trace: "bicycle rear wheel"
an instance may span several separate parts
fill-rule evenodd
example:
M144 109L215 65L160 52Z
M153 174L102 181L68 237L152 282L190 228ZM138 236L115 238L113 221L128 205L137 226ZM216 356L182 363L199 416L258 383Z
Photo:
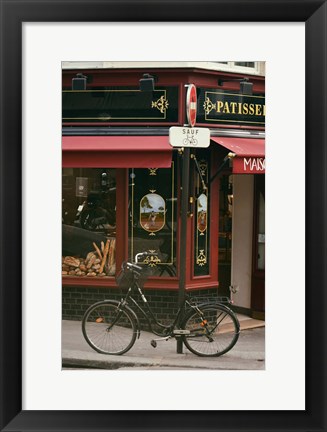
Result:
M82 322L82 332L88 344L96 351L103 354L111 354L120 355L126 353L134 345L137 334L137 325L135 320L131 313L125 308L119 307L119 302L109 300L96 303L88 308L84 315Z
M190 335L184 335L183 340L186 347L193 353L200 356L206 356L211 357L216 356L220 356L231 350L238 340L239 334L239 323L232 311L222 305L216 304L208 305L198 306L199 311L193 310L186 316L182 328L190 331Z

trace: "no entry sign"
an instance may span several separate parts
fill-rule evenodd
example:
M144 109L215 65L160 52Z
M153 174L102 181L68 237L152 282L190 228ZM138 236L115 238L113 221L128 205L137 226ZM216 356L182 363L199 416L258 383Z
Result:
M188 87L186 97L186 109L188 124L192 127L194 126L196 122L197 104L197 99L196 86L193 84L189 84Z

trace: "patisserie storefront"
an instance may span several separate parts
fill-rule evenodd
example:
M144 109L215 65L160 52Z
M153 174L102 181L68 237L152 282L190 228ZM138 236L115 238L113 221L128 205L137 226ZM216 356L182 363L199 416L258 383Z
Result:
M153 68L149 70L134 69L64 70L62 80L62 279L63 318L80 319L87 306L93 302L105 298L119 296L115 276L124 260L134 261L136 253L148 251L144 264L152 271L146 285L148 297L156 303L155 310L159 318L167 317L176 310L176 300L180 286L180 264L181 248L185 248L185 291L195 296L217 293L233 297L235 306L246 312L264 313L264 263L265 83L263 76L247 76L200 69ZM191 146L188 156L189 170L188 177L187 216L181 214L182 187L185 168L183 148L172 147L169 140L170 127L182 127L188 124L186 94L190 83L195 86L197 95L195 127L210 129L210 141L206 148ZM245 79L252 84L251 91L243 93L239 82ZM152 77L153 89L142 88L142 80L146 80ZM182 226L187 237L181 239Z

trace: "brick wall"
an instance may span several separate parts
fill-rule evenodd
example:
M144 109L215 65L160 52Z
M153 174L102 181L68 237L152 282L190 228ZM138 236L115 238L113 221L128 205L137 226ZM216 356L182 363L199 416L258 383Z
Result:
M98 301L109 299L120 300L121 297L119 289L97 288L75 287L63 287L62 292L62 318L66 320L81 320L86 309L92 304ZM171 322L176 315L178 307L178 291L164 290L146 290L145 294L152 311L158 320L164 323ZM209 290L196 290L189 293L190 297L197 297L218 296L218 289L211 289ZM142 327L146 324L146 320L141 318L141 314L138 313ZM135 296L139 300L142 306L142 300Z

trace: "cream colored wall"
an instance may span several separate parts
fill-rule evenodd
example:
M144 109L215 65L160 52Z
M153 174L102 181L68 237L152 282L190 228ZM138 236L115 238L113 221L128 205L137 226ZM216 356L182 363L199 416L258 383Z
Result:
M176 62L152 62L140 61L128 62L106 61L74 62L64 61L61 68L66 70L73 69L103 69L126 68L145 68L149 67L156 68L200 68L208 70L212 70L232 72L240 72L263 76L265 75L265 62L256 62L257 64L255 69L244 68L238 66L226 65L216 62L182 62L184 61Z
M253 221L253 187L254 179L252 175L234 175L233 182L233 200L232 253L231 284L235 293L233 291L231 296L235 305L250 309L251 303L251 281L252 259L252 243Z

